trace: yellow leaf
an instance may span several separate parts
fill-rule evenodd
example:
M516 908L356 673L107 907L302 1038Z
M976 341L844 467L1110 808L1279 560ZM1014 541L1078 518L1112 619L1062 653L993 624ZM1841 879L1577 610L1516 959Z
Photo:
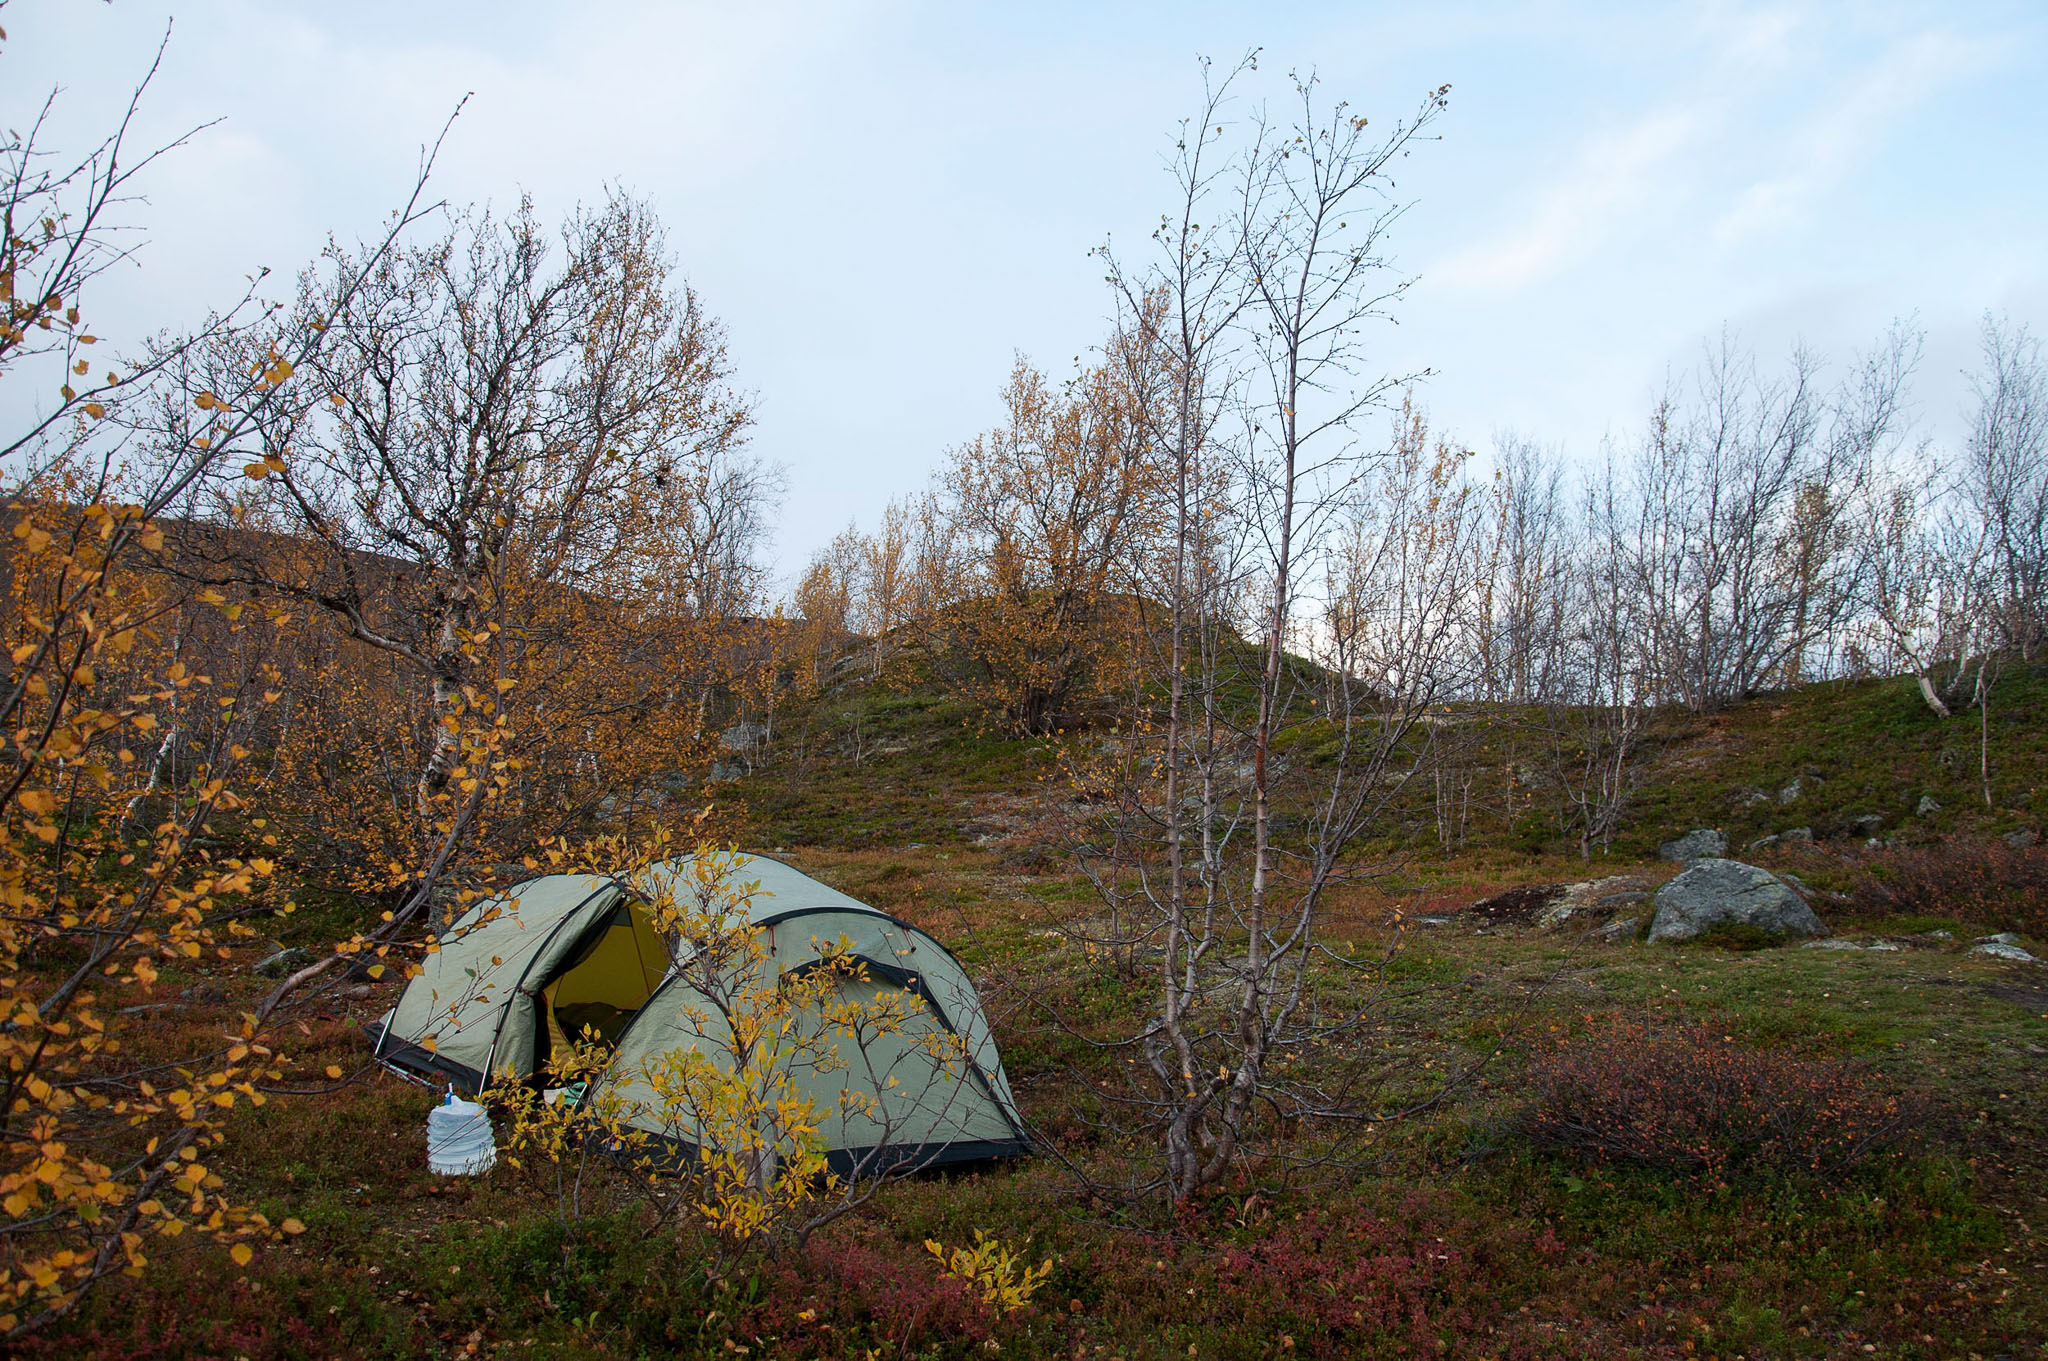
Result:
M343 1069L338 1065L328 1065L325 1070L326 1076L330 1079L340 1079L343 1075Z
M87 415L95 419L101 418L106 414L104 405L94 402L85 403L84 409Z
M284 1233L292 1235L303 1234L306 1230L306 1226L296 1216L283 1221L280 1227Z
M259 462L253 462L244 465L243 470L244 474L252 480L261 480L270 474L272 470L267 464Z
M253 1258L253 1251L247 1244L239 1243L231 1247L230 1255L238 1266L247 1266Z
M195 399L195 406L202 410L210 410L219 405L218 398L209 391L203 391Z

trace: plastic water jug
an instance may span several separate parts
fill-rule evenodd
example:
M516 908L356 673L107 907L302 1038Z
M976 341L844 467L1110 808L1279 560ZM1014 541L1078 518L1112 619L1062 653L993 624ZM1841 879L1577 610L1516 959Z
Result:
M460 1098L450 1089L443 1103L429 1111L427 1138L430 1169L436 1174L449 1176L481 1174L494 1166L496 1157L495 1143L488 1112L483 1106Z

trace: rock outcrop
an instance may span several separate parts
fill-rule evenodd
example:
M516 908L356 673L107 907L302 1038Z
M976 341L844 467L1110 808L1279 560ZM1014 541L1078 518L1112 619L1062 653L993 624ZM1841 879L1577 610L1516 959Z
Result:
M1648 898L1649 881L1638 877L1622 875L1564 885L1537 915L1536 924L1541 929L1559 929L1576 918L1583 919L1590 915L1603 916L1644 901Z

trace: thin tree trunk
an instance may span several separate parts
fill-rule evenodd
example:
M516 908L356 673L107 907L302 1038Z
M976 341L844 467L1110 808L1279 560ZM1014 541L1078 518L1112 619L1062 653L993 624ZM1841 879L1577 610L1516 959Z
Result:
M1953 717L1951 709L1940 696L1927 671L1923 669L1916 672L1916 680L1923 698L1929 707L1941 718L1946 719Z
M460 711L464 665L463 637L468 622L467 593L452 598L445 608L432 659L432 711L435 729L430 751L419 778L416 798L420 817L432 819L435 801L447 786L460 755Z
M174 717L165 729L152 761L149 779L144 789L131 799L124 810L120 832L125 839L134 840L147 834L148 829L144 824L144 816L150 798L165 789L175 776L176 748L183 735L183 725ZM174 632L171 659L174 665L182 660L184 640L182 608Z

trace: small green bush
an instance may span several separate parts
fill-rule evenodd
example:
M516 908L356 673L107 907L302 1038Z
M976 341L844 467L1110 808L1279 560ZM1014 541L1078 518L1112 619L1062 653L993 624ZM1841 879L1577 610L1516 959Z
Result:
M1689 942L1694 947L1744 953L1779 947L1787 942L1784 933L1773 932L1749 923L1723 922L1702 931Z

